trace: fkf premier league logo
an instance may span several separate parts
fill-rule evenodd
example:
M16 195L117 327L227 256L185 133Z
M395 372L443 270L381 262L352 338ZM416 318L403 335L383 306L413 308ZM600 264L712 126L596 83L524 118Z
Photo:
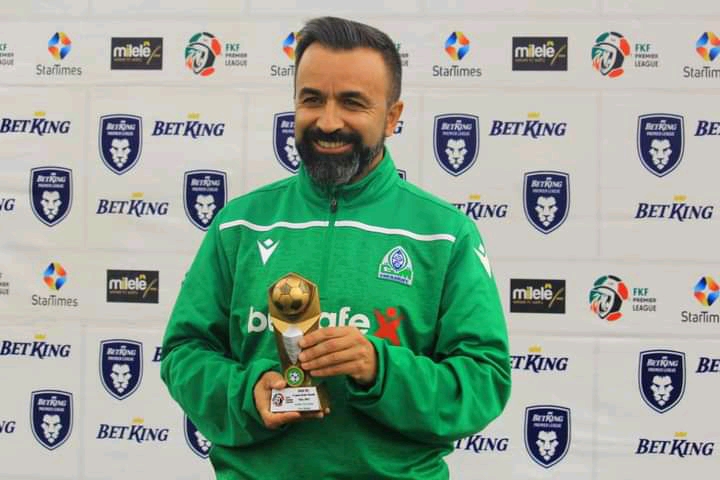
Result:
M294 118L294 112L282 112L274 115L273 134L273 146L275 155L280 165L292 173L297 173L300 163L300 157L296 148L294 132L295 123Z
M187 444L194 453L203 459L207 459L209 455L210 449L212 447L212 443L200 432L197 429L190 419L185 414L184 419L184 435Z
M686 369L685 364L685 353L668 350L648 350L640 353L639 357L638 378L641 397L650 408L659 413L664 413L676 406L683 396L685 388Z
M185 63L187 68L191 70L194 74L204 77L210 76L215 73L216 67L220 62L219 58L222 53L222 44L213 34L206 32L202 32L196 34L191 37L185 49Z
M434 120L433 137L433 142L435 157L439 164L445 171L454 176L459 176L473 166L477 158L479 143L479 120L477 116L466 114L446 114L436 116Z
M523 204L526 217L534 228L545 234L551 233L563 224L568 215L570 199L569 182L569 175L563 172L551 171L536 171L524 173Z
M524 442L528 453L533 461L545 468L549 468L560 462L566 455L569 450L571 436L570 415L570 409L564 407L552 405L538 405L526 408L524 423Z
M31 393L31 424L33 436L44 447L49 450L53 450L61 446L69 439L73 425L73 397L71 393L57 390L39 390Z
M223 208L227 201L226 176L225 172L213 170L192 170L184 173L184 203L186 215L193 225L202 230L206 231L216 214Z
M142 118L134 115L126 115L114 114L100 117L98 142L101 158L106 167L116 174L121 175L132 169L138 162L142 148Z
M73 192L72 173L70 169L59 167L40 167L31 169L30 182L30 197L32 210L38 220L51 228L64 220L69 213L72 205Z
M611 78L621 77L624 73L623 65L626 59L631 53L631 47L629 42L622 34L615 32L605 32L598 36L592 49L592 64L594 69L604 76Z
M637 138L637 146L640 159L644 167L653 174L659 177L663 177L675 170L682 160L684 149L684 121L682 116L669 114L647 114L638 117Z
M624 302L628 300L630 295L627 285L618 277L613 275L605 275L596 280L589 294L590 310L600 318L610 322L618 320L624 315L621 311Z
M143 370L142 343L137 341L112 339L100 341L100 349L99 370L101 382L104 388L110 395L118 400L124 400L137 390L141 382Z

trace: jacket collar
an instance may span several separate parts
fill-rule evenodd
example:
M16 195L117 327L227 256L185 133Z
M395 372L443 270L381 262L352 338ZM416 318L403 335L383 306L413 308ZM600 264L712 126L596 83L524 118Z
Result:
M389 151L385 146L384 156L372 171L358 182L330 187L318 186L310 177L302 163L297 176L301 194L318 205L328 206L334 197L340 207L354 207L373 202L383 196L400 179Z

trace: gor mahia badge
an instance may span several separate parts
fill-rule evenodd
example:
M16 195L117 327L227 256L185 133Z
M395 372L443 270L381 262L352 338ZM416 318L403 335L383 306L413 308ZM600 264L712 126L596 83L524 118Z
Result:
M570 418L570 409L554 405L537 405L526 407L524 423L524 441L526 449L532 460L544 468L549 468L561 461L569 451L571 435Z
M685 387L685 354L681 352L657 349L640 352L639 359L638 378L641 397L650 408L659 413L665 413L677 405L683 396Z
M203 231L207 230L216 214L223 208L227 201L226 176L225 172L214 170L194 170L185 172L184 177L184 206L186 214L192 224Z
M30 182L30 198L32 210L38 220L51 228L64 220L69 213L72 205L73 193L72 171L66 168L58 167L42 167L31 169Z
M669 114L647 114L638 117L637 136L637 146L640 159L644 167L653 174L659 177L663 177L675 170L682 160L684 149L684 121L682 116Z
M120 339L100 341L100 376L103 387L110 395L118 400L123 400L133 394L140 385L143 373L142 342Z
M31 425L33 436L42 446L49 450L54 450L66 442L70 436L73 424L73 397L71 393L57 390L39 390L31 393Z
M184 435L187 444L195 454L204 459L208 458L212 443L200 432L197 429L190 419L184 414Z
M142 148L142 118L134 115L115 115L100 116L98 139L100 157L108 169L120 176L132 169L138 162Z
M397 282L408 286L412 284L413 276L413 267L411 259L405 250L400 246L396 246L386 253L379 266L378 274L378 278Z

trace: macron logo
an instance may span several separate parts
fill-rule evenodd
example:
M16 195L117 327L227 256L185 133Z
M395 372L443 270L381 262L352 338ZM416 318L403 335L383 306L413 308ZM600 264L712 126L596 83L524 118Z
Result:
M271 256L274 252L279 243L280 242L275 242L271 239L268 238L262 242L258 241L257 242L258 247L261 258L263 265L265 265Z
M484 247L482 244L480 246L474 249L474 251L477 255L486 271L488 276L492 278L491 266Z

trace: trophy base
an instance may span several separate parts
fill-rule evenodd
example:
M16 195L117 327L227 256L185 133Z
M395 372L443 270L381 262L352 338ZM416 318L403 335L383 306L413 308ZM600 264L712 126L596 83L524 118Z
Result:
M324 411L328 406L328 399L325 389L321 386L290 387L282 389L272 389L271 394L271 403L270 410L272 413L295 412L317 412Z

